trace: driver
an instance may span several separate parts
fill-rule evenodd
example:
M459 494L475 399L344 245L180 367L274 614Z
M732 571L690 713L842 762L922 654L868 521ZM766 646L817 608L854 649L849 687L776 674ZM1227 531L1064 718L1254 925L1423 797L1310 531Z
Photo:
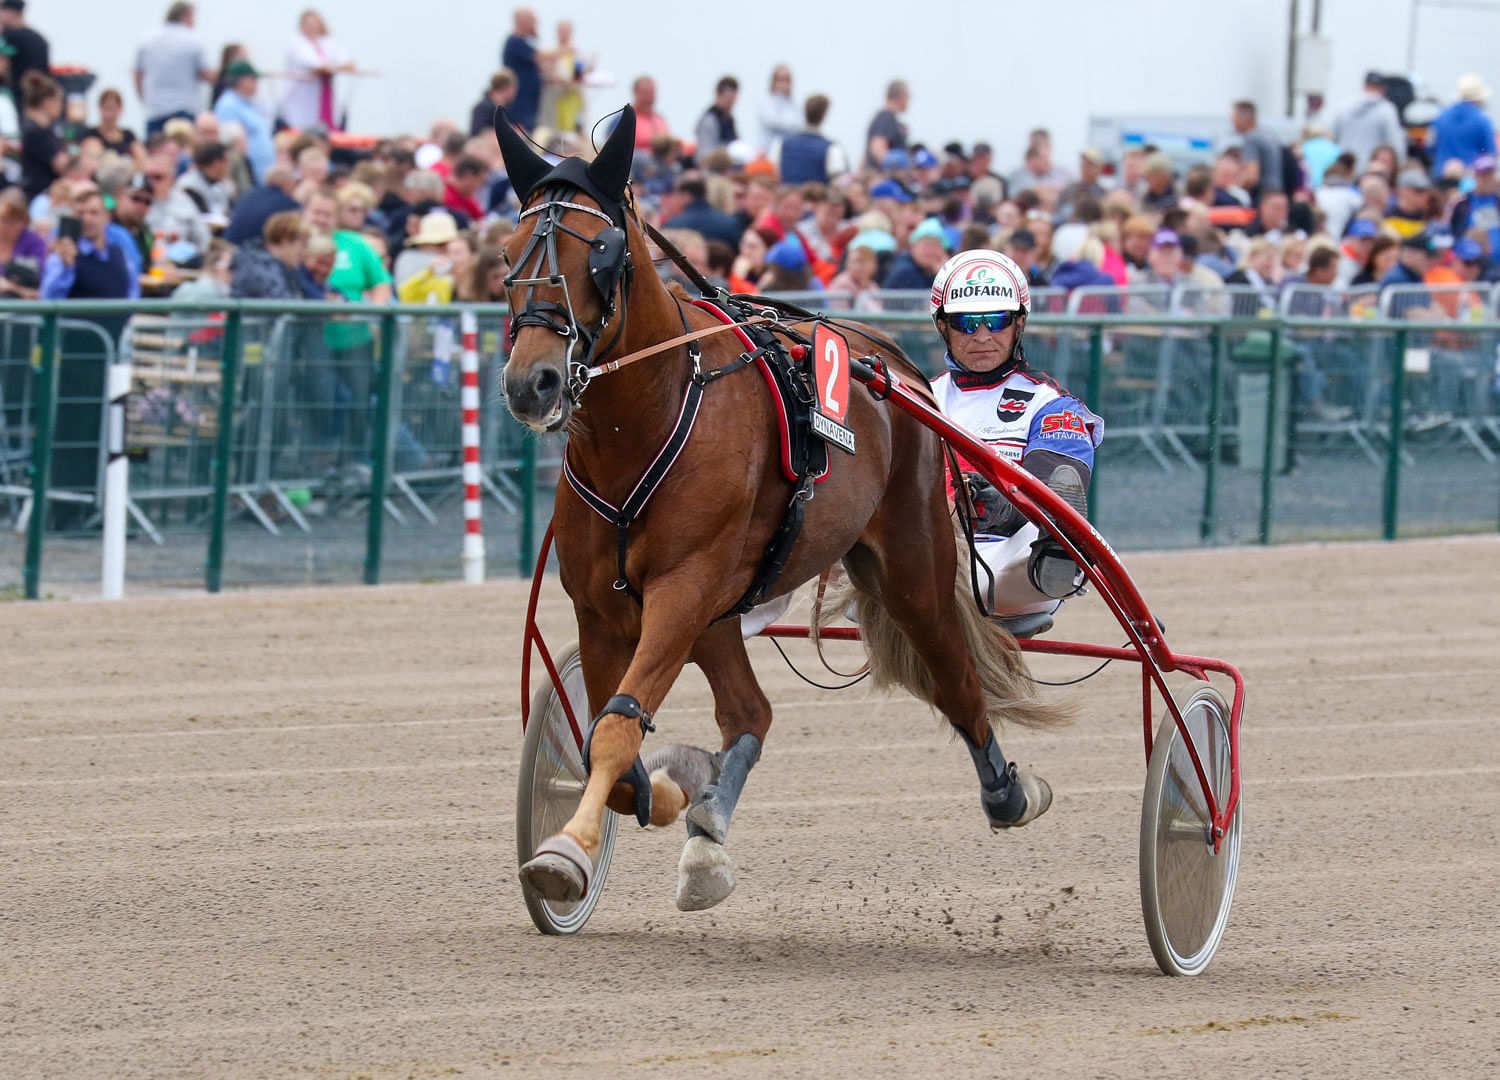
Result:
M1008 256L989 250L970 250L951 257L936 274L930 300L932 317L947 349L947 369L931 382L940 411L1002 455L1036 476L1080 514L1084 514L1095 449L1103 436L1104 422L1075 397L1026 363L1021 341L1031 304L1025 272ZM1085 576L1057 542L1023 516L981 474L965 470L964 475L976 510L975 537L979 585L993 614L1004 616L1056 611L1063 599L1081 591Z

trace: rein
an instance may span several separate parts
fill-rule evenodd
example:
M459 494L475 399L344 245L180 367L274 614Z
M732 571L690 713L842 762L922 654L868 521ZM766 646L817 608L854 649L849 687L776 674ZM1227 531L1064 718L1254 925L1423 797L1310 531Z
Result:
M599 375L610 373L644 358L723 332L756 325L771 324L777 321L768 317L758 316L747 320L725 324L721 323L702 329L684 334L637 351L626 356L588 369L587 376L590 380Z

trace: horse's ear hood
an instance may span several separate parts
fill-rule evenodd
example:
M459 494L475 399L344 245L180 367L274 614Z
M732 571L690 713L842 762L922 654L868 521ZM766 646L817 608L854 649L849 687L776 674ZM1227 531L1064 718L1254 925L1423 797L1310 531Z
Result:
M538 182L551 170L551 166L529 146L527 142L516 130L510 114L502 107L496 111L494 127L509 179L518 199L524 204Z
M587 168L588 175L597 187L617 201L623 201L633 161L637 123L635 110L628 103L621 111L620 120L595 159Z

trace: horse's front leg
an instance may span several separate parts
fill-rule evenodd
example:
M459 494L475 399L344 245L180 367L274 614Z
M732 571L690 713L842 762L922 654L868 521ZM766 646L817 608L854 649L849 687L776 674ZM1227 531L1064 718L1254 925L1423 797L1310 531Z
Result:
M682 573L653 581L646 594L639 641L618 684L606 683L604 669L591 676L588 628L580 626L592 708L596 709L586 750L589 775L579 806L560 832L540 845L534 857L521 868L522 879L537 893L552 901L567 902L580 899L586 892L600 844L604 811L618 782L625 778L644 779L637 771L641 745L651 717L680 673L695 639L712 616L702 613L703 597L714 593L697 574ZM651 811L648 779L629 790L632 804L647 814ZM607 643L597 646L603 668L619 669L608 661L619 656ZM596 691L604 694L604 702L596 702Z
M717 721L722 739L714 781L693 801L687 815L689 837L680 860L676 903L680 910L703 910L724 900L735 887L733 866L723 848L733 814L751 769L758 759L772 719L771 708L756 679L743 641L739 620L728 620L710 626L693 646L692 657L703 672L714 695Z

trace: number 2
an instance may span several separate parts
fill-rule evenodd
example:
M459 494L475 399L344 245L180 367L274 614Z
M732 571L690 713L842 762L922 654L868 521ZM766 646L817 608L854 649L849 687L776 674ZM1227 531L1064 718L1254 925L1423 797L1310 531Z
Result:
M842 402L834 397L835 388L840 382L839 376L841 356L838 340L830 336L824 343L824 359L827 366L828 376L824 390L824 413L832 417L840 417L842 413Z

